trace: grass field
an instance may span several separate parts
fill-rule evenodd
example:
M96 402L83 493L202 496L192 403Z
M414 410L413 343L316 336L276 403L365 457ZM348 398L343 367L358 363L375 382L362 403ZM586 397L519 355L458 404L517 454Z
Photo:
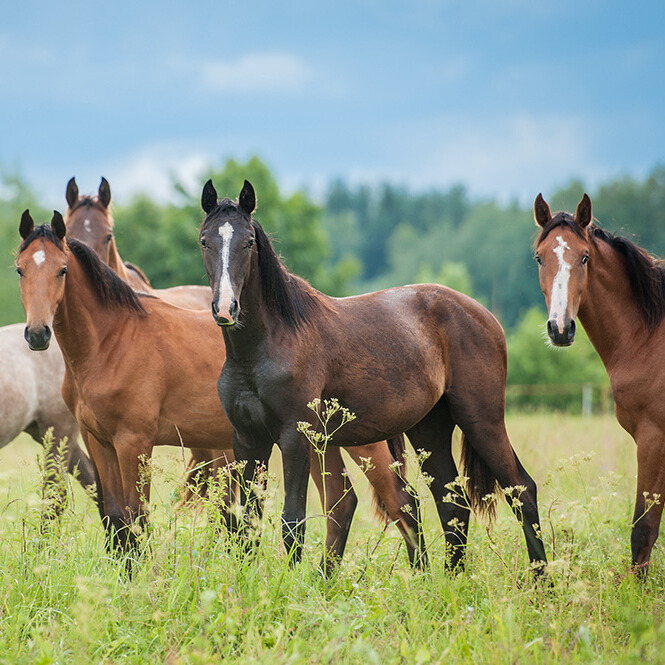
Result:
M532 584L521 529L504 504L493 526L472 521L466 573L453 577L444 572L443 541L431 499L424 506L431 569L425 573L413 573L408 567L404 547L394 526L385 530L373 517L365 484L358 478L360 504L340 573L324 582L317 573L324 523L317 500L310 501L307 546L303 563L292 570L286 565L278 531L281 489L277 478L272 484L265 529L257 557L247 558L215 530L212 507L203 503L178 514L173 506L182 476L181 451L159 449L153 468L152 527L148 549L130 581L123 572L123 564L106 554L97 509L78 487L72 488L70 505L61 519L45 527L42 523L37 445L24 436L0 452L0 594L0 663L165 663L169 665L221 663L606 663L665 662L664 553L656 545L651 576L643 584L629 573L629 533L635 489L635 446L610 415L585 419L560 415L513 415L507 423L515 449L538 485L541 520L550 564L551 586Z

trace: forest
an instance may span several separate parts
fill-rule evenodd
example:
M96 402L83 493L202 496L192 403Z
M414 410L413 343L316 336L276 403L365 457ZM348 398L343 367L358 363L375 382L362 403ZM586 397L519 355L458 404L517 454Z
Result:
M335 180L318 200L305 190L284 193L268 165L256 156L243 163L232 159L202 175L201 183L211 176L219 193L235 199L245 178L252 182L259 196L256 217L271 236L287 267L330 295L343 296L415 282L436 282L450 286L479 300L497 316L506 331L509 353L509 408L562 408L579 412L584 385L592 387L592 409L605 410L611 407L606 374L594 350L581 330L575 345L568 349L550 349L542 338L546 312L531 248L536 233L531 206L514 201L506 204L490 199L473 198L463 184L420 192L394 183L364 185ZM197 230L202 218L199 187L192 191L174 179L172 203L157 202L142 194L123 204L113 203L116 243L123 259L141 266L155 287L206 282L197 242ZM542 192L553 210L573 211L585 190L592 197L594 218L608 231L629 237L657 256L665 247L665 167L657 166L643 178L626 177L610 180L590 190L578 179L555 192ZM50 220L51 210L45 210L38 196L18 173L0 176L0 325L24 320L12 258L19 244L18 224L22 211L28 207L38 223ZM63 181L62 213L66 209Z

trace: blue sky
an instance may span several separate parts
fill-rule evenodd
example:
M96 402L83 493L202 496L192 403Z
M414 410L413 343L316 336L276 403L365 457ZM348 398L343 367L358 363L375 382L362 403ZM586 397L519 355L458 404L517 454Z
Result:
M319 194L333 177L371 184L386 180L418 190L464 183L473 195L531 201L540 190L547 195L576 176L590 187L621 174L641 177L665 160L665 4L661 2L481 0L347 1L227 1L49 2L25 0L4 5L0 27L0 166L5 172L18 170L48 206L63 206L66 181L74 174L83 192L95 192L102 174L109 179L115 199L125 200L140 190L160 199L169 196L172 173L196 188L205 167L258 154L287 190L302 187Z

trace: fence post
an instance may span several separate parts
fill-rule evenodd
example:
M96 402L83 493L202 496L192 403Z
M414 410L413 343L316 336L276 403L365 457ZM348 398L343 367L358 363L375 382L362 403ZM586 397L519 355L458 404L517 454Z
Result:
M584 383L582 391L582 417L590 417L592 413L592 384Z

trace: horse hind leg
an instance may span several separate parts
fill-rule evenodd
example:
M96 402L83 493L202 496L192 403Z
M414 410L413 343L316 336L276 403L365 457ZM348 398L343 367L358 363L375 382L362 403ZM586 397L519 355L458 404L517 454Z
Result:
M422 462L422 470L430 479L430 488L444 533L446 544L446 566L449 570L458 572L464 570L470 511L467 505L465 496L455 497L451 487L458 477L458 470L452 454L452 436L455 426L444 396L426 417L410 430L407 435L416 451L422 449L428 454Z
M322 459L318 454L312 454L310 464L310 474L316 486L326 517L326 540L325 549L321 564L321 569L326 577L330 576L342 559L348 538L351 525L357 504L357 497L349 479L339 447L328 446Z
M488 505L483 500L495 480L504 491L513 488L517 488L506 494L506 499L520 522L523 530L531 563L538 572L542 571L546 562L545 550L540 533L540 522L537 501L537 488L535 483L523 467L512 446L506 432L502 406L476 403L477 417L458 418L457 421L464 434L463 455L465 462L465 473L469 477L468 486L469 499L473 508L480 511L487 510Z

